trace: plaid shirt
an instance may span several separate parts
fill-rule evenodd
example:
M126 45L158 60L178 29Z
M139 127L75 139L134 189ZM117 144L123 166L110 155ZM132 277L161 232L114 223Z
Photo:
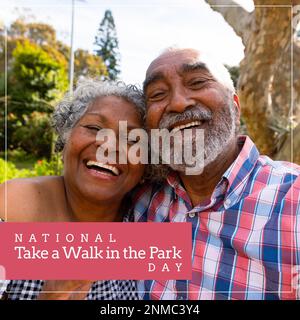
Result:
M300 277L300 167L292 163L273 161L265 156L260 156L257 149L250 138L241 136L238 141L241 151L237 158L223 175L209 201L193 207L188 195L174 171L169 175L166 182L156 187L146 186L136 194L135 221L168 222L190 222L192 226L192 280L138 281L138 288L143 299L263 299L300 299L299 286L297 291L297 281Z
M90 290L87 294L85 300L137 300L138 298L136 291L135 281L129 280L104 280L102 281L97 281L93 283ZM43 289L44 281L42 280L2 280L0 283L0 300L35 300Z

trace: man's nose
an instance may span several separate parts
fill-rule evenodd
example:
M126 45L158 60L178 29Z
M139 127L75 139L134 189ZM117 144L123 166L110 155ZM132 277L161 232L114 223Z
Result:
M194 105L194 101L188 94L184 88L180 87L177 87L173 89L171 96L171 98L167 107L167 112L172 112L181 113L185 111L185 109Z

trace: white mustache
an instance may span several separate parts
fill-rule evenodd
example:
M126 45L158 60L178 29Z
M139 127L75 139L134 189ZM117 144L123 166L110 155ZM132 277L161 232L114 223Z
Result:
M211 120L212 118L212 112L208 109L207 108L202 106L197 105L187 110L186 110L182 113L175 113L167 114L163 115L163 116L159 123L159 127L160 129L169 128L175 124L181 121L189 120L192 121L196 121Z

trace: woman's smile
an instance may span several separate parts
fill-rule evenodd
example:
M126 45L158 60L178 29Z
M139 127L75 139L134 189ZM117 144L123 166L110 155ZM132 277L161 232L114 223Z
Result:
M98 162L99 161L94 161L90 160L88 161L84 161L85 168L87 169L87 173L96 178L101 179L115 181L122 175L122 171L115 166Z

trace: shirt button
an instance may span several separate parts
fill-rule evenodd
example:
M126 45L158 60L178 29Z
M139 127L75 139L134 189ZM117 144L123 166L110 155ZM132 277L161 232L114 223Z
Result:
M192 218L196 217L195 216L195 214L196 213L193 212L189 213L189 217Z

